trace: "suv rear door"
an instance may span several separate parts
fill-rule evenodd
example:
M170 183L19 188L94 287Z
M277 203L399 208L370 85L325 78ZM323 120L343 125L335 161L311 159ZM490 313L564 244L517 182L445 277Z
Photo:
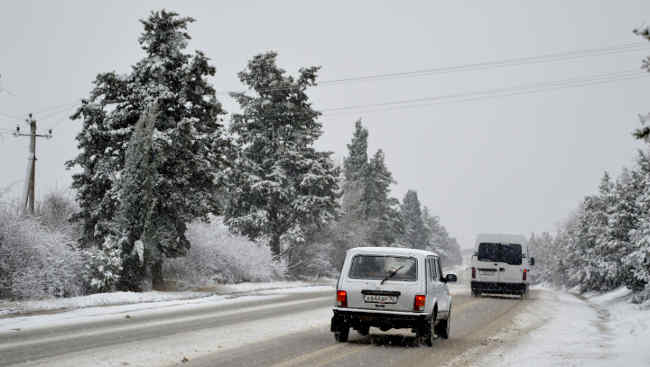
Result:
M442 272L439 258L434 256L427 257L428 277L428 283L429 291L426 298L435 297L438 303L438 310L449 310L449 291L447 286L443 279L443 274Z
M357 254L351 260L348 273L343 276L344 281L340 288L348 292L348 307L353 308L394 311L413 311L415 294L421 294L423 290L418 280L421 272L417 257L375 254Z

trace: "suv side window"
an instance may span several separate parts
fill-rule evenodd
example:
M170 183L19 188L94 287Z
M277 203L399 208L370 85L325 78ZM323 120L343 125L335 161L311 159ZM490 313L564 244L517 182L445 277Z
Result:
M429 272L429 279L433 280L437 280L437 269L433 257L427 257L426 261L427 261Z
M435 267L439 277L440 282L441 281L443 281L443 277L441 268L439 258L435 258Z

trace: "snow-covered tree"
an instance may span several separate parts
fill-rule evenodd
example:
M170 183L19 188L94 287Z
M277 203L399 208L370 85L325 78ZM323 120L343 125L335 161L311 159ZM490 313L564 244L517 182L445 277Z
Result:
M208 213L218 211L217 202L218 186L215 178L222 165L227 140L223 137L222 108L208 79L216 72L202 52L196 51L192 54L185 52L190 37L186 30L193 19L164 10L154 12L142 22L144 31L138 40L146 56L133 66L130 74L122 75L113 72L98 74L89 98L82 101L82 105L72 117L83 121L82 130L77 137L80 154L66 164L69 168L80 167L83 171L73 175L73 183L81 209L74 219L80 221L83 227L82 244L86 246L100 246L108 236L128 236L119 241L124 256L129 257L137 240L147 231L141 218L131 223L133 227L122 233L116 233L116 228L125 228L115 225L120 210L121 188L134 178L125 169L126 153L137 122L148 108L156 104L159 111L153 124L151 158L155 165L150 181L152 197L141 203L148 206L138 209L138 215L145 213L156 232L150 249L156 249L166 257L183 256L190 244L185 237L186 225L197 218L207 218ZM124 288L139 289L141 285L128 281ZM140 198L141 191L128 194L131 199ZM125 266L125 272L133 271L129 266Z
M371 229L368 240L372 244L376 246L389 246L394 245L402 231L402 225L398 200L390 196L390 186L395 183L391 173L386 166L384 152L380 149L375 154L369 162L362 178L363 195L361 201L365 211L364 219L369 222Z
M416 191L408 190L404 197L401 207L401 217L404 230L401 241L403 246L416 249L426 249L427 241L424 223L422 217L422 212L421 205Z
M232 116L231 130L237 150L233 154L233 167L226 173L229 183L229 202L225 213L226 223L233 229L254 239L267 238L274 257L279 258L282 252L281 244L282 236L310 225L322 225L334 218L338 207L338 170L330 159L331 153L316 151L314 144L322 133L322 124L317 120L320 113L313 109L306 93L307 88L316 85L318 66L301 69L295 79L276 65L277 54L273 51L255 56L249 63L246 69L238 74L240 79L255 94L239 93L232 94L243 111Z
M437 253L441 256L442 262L445 266L452 265L457 265L462 263L462 258L460 246L455 238L449 236L449 234L445 227L440 222L439 217L432 215L428 207L424 206L422 210L422 218L424 225L424 229L426 241L426 249Z
M360 119L355 122L355 128L351 142L347 144L348 154L344 159L343 166L343 170L345 181L348 182L358 181L364 173L368 163L368 129L362 126L362 122Z

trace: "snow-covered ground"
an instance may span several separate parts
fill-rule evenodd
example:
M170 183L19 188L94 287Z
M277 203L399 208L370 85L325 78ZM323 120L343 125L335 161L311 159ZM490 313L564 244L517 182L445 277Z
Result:
M630 292L624 288L606 294L581 297L565 292L539 287L536 293L537 302L516 317L512 328L505 330L492 341L496 348L478 347L469 352L473 357L464 356L468 360L472 360L475 366L516 367L523 365L540 366L650 366L650 308L650 304L636 305L628 303Z
M334 287L323 285L280 288L281 283L274 283L275 287L262 289L254 288L249 295L215 295L207 297L187 299L181 299L169 301L163 300L147 302L143 301L137 303L133 302L128 304L105 306L105 303L98 306L78 308L64 312L0 318L0 332L46 328L58 326L68 326L81 323L123 319L127 315L134 318L145 315L151 316L160 313L195 310L204 308L208 309L218 305L234 304L255 301L263 302L280 297L285 294L319 292L331 290L333 295ZM150 299L155 298L153 292L147 292L134 297L128 296L122 296L130 301ZM110 299L111 293L105 296ZM54 303L58 300L50 300Z
M189 303L213 302L217 300L225 299L232 295L263 292L269 294L274 291L292 289L292 292L315 292L332 288L326 284L335 284L334 280L315 283L296 281L286 281L251 283L244 283L218 286L213 292L160 292L156 291L146 292L121 292L103 293L77 297L13 302L0 300L0 316L27 314L49 311L70 310L93 307L138 304L146 308L152 308L154 303L161 307L165 307ZM192 300L205 299L202 301L194 301ZM0 324L4 323L0 318Z

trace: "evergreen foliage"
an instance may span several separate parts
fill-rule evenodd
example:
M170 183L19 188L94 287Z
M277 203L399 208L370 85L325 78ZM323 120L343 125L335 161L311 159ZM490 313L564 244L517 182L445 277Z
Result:
M401 207L401 216L404 229L401 241L403 246L416 249L425 249L427 244L427 235L423 219L421 205L416 192L412 190L408 190L404 197Z
M112 72L98 74L90 95L71 118L82 120L83 126L77 138L80 154L66 164L69 168L80 167L82 171L73 175L73 187L76 191L80 209L73 219L80 222L82 227L81 244L86 247L100 247L111 235L119 243L125 262L125 275L134 273L129 261L136 240L148 233L149 253L157 251L167 257L183 256L190 245L185 236L187 225L196 218L206 219L209 212L218 212L216 173L221 169L227 142L223 135L221 116L224 112L208 79L215 71L204 54L198 50L192 54L185 52L190 37L186 30L193 19L163 10L154 12L142 22L144 29L139 42L146 56L133 66L130 74L122 75ZM145 112L155 104L158 110L149 133L151 141L147 159L152 163L147 172L137 172L139 167L125 168L126 157L136 124ZM128 276L121 288L140 289L139 278ZM149 188L150 196L143 200L120 207L125 199L141 198L146 184Z
M276 65L277 54L273 51L255 56L249 63L246 69L238 74L241 81L255 93L252 97L244 93L232 93L243 111L232 116L231 132L234 136L235 149L232 153L232 168L225 173L229 183L229 196L225 216L226 223L234 230L254 239L266 238L275 258L279 259L282 252L281 244L283 235L291 233L300 233L302 228L325 225L336 216L338 205L337 199L339 194L338 179L339 171L330 160L331 152L318 152L313 146L322 133L322 125L317 119L321 113L313 109L306 93L307 88L315 86L318 67L300 68L298 78L286 75L285 71Z
M559 229L554 236L547 234L531 237L531 249L539 260L536 269L538 280L571 287L578 287L582 291L607 291L623 285L638 292L637 300L642 301L650 297L650 160L646 152L639 152L636 164L632 169L624 169L614 183L606 172L602 178L598 193L586 197L581 205ZM650 128L644 124L648 118L641 116L642 127L634 131L634 136L647 142L650 137ZM648 28L636 29L635 33L649 40ZM650 57L643 60L643 68L650 71Z

